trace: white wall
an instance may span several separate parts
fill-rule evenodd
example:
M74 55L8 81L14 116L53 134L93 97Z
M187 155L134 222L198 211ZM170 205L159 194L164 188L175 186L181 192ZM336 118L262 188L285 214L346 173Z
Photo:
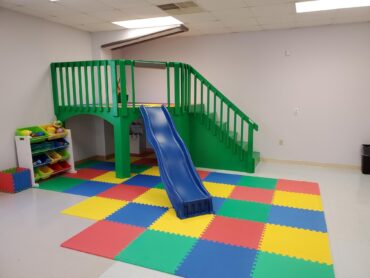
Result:
M0 8L0 101L1 105L0 112L0 169L16 166L14 136L16 128L38 124L46 123L54 119L49 63L56 61L67 61L91 59L91 38L89 33L80 31L33 17L16 13ZM75 138L78 134L78 130L74 130ZM82 158L77 154L77 160Z
M172 37L124 48L114 53L115 58L182 61L193 65L227 96L260 125L260 131L256 139L257 148L265 158L356 165L360 165L360 146L364 143L370 143L370 23L259 32L189 37ZM155 80L140 85L143 94L152 93L157 85ZM280 139L284 140L282 147L278 143ZM299 109L298 115L294 115L295 108Z

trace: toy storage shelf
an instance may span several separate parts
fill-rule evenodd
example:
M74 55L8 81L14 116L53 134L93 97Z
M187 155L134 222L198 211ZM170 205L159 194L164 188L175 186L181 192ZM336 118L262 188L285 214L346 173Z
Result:
M43 143L31 143L32 136L15 136L18 161L19 167L28 168L31 172L32 184L33 188L38 186L37 182L40 178L45 179L64 172L74 173L75 171L71 130L65 129L65 133L63 138L55 137L42 142ZM43 173L42 177L40 176L36 177L35 173ZM36 160L41 160L45 159L38 164L34 164ZM36 148L41 146L43 148ZM41 171L42 168L45 171Z

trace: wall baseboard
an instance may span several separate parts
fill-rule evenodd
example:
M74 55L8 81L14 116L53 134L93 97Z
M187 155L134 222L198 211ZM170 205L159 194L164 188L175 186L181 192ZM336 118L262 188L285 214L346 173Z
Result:
M326 168L342 169L353 170L360 170L361 166L357 165L341 164L330 163L326 163L307 161L285 160L269 158L262 157L261 162L275 163L286 164L296 165L309 166L319 167ZM114 158L114 154L110 154L106 156L94 156L77 161L74 163L77 165L93 160L101 161L105 161L110 160Z
M345 169L356 170L360 170L362 166L356 165L343 164L329 163L325 163L309 161L303 161L289 160L285 160L269 158L261 157L261 162L277 163L286 164L290 164L306 166L311 166L327 168Z

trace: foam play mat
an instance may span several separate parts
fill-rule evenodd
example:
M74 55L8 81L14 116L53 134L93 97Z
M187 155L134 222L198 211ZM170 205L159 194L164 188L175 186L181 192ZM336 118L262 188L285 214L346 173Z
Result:
M86 196L85 200L63 210L63 214L96 220L94 224L62 243L63 247L152 269L184 277L264 277L269 278L276 277L293 278L318 277L323 278L334 277L334 273L327 230L318 183L199 171L199 174L205 186L212 196L215 213L181 220L177 218L165 191L160 176L155 157L150 155L146 157L132 157L132 177L124 179L117 179L114 174L114 163L94 161L80 165L77 174L69 174L40 183L40 189Z

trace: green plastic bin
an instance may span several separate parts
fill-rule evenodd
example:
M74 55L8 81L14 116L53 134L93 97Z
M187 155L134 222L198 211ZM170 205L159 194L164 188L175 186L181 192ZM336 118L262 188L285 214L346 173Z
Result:
M30 142L33 143L37 143L45 141L49 136L49 134L42 128L38 126L34 126L30 127L27 127L16 129L16 135L19 136L24 136L22 133L22 131L27 130L31 131L32 133L43 132L44 134L43 136L33 137L31 137Z

